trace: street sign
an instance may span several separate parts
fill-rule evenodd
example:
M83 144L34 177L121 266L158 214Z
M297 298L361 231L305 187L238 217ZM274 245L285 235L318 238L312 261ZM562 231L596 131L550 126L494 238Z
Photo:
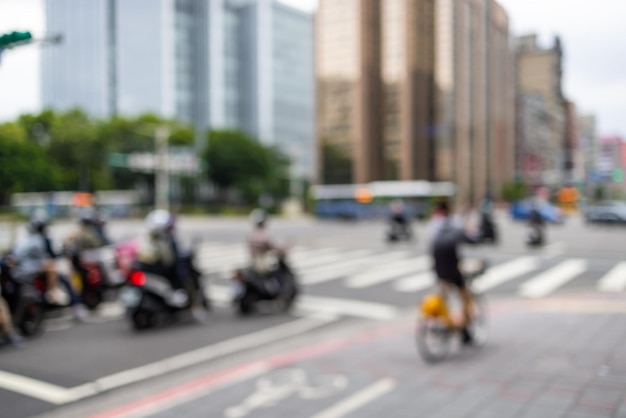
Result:
M107 160L109 166L117 168L126 168L136 172L153 173L159 169L158 158L154 153L142 152L144 153L131 153L127 154L121 153L109 153ZM168 172L172 174L196 174L202 171L202 164L194 153L190 152L182 152L179 150L171 151L165 158L165 167Z

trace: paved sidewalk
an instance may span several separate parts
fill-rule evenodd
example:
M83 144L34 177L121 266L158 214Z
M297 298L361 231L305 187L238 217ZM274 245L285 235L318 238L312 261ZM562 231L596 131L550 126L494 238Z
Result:
M278 417L343 418L411 418L418 417L441 418L559 418L626 417L626 297L593 294L535 301L492 302L491 341L481 349L455 349L447 361L436 365L425 365L415 351L413 318L375 324L367 328L315 340L308 344L225 369L134 400L112 409L89 411L99 418L140 416L179 417L273 418ZM73 416L70 409L62 416Z

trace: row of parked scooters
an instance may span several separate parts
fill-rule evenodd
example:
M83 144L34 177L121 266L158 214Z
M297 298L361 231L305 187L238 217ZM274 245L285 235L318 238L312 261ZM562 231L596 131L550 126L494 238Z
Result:
M96 311L103 301L120 299L126 310L126 318L134 330L143 330L194 317L200 321L206 320L206 313L212 309L206 288L206 281L193 263L195 250L186 253L183 260L189 273L183 289L174 287L170 279L149 269L143 269L136 259L138 248L137 240L132 240L79 253L64 252L62 256L72 261L73 268L64 283L69 284L67 301L50 301L48 297L48 280L44 273L25 278L13 274L16 267L10 256L0 258L0 275L1 295L9 309L14 327L24 336L29 337L41 333L45 327L45 319L62 310L73 309ZM297 279L287 261L287 252L276 251L272 268L262 274L251 267L239 269L232 274L233 299L231 304L240 315L249 315L261 309L288 311L298 294Z

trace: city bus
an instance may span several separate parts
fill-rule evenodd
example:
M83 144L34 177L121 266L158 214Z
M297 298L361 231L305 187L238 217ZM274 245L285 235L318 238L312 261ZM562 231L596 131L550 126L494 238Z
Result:
M389 203L395 199L402 199L405 204L406 212L408 216L420 218L427 216L429 209L429 204L432 199L440 197L453 197L456 191L455 185L450 182L404 181L381 181L365 184L329 185L320 185L312 186L311 191L314 202L314 213L318 218L358 219L386 217L389 213Z

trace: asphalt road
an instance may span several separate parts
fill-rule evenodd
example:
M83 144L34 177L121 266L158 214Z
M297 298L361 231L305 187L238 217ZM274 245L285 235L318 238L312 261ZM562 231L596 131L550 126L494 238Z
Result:
M290 341L328 328L343 327L349 329L366 321L390 321L406 313L432 286L427 255L425 224L415 224L416 243L390 245L384 242L385 225L381 222L344 223L306 219L271 221L272 236L292 247L292 261L303 282L303 296L292 314L259 315L252 318L239 318L230 310L228 272L245 261L244 239L250 227L245 219L223 218L182 218L179 223L179 232L184 241L199 241L197 258L209 284L209 295L216 303L215 311L204 325L186 322L143 333L132 332L122 316L122 311L113 298L85 324L75 324L68 315L48 321L47 331L20 350L0 346L0 405L4 405L2 416L25 417L52 410L67 404L106 397L134 383L143 382L203 364L223 364L231 358L273 343ZM564 225L548 228L549 245L539 251L524 247L525 227L502 216L497 220L502 238L499 245L465 248L466 256L487 259L491 266L490 272L477 283L490 299L537 299L595 291L622 292L626 286L626 267L621 263L626 227L589 227L573 217ZM143 231L141 221L111 221L110 234L117 240L133 238ZM52 227L53 236L60 241L74 226L60 223Z

